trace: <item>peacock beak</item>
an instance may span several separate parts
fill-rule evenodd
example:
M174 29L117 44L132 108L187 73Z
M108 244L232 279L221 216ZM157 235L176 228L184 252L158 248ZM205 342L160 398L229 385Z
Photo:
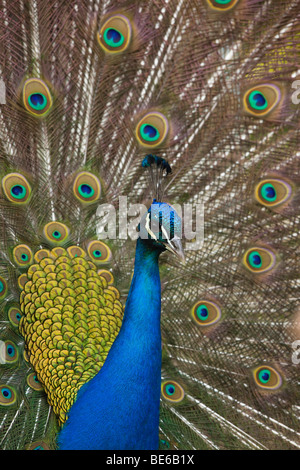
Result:
M176 256L183 262L185 262L185 258L183 249L181 241L182 240L178 237L176 236L170 240L168 239L169 240L165 243L164 244L165 248L170 251Z

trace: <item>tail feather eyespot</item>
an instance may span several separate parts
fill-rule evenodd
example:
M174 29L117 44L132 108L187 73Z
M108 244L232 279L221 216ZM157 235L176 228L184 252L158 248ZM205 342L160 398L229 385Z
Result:
M111 257L111 252L109 247L104 243L100 241L93 241L89 243L88 248L88 254L92 261L96 264L97 264L109 261Z
M264 179L256 186L255 191L255 197L258 202L264 206L272 208L284 203L289 200L292 194L292 188L288 183L283 180L272 178L267 178L269 179Z
M114 54L124 52L129 46L131 42L133 29L130 20L126 16L119 14L110 16L108 19L107 18L101 26L97 36L98 41L102 49L108 54Z
M161 388L162 395L164 399L170 402L177 403L181 402L184 398L185 392L184 394L184 390L179 383L176 382L171 380L167 380L162 383Z
M243 263L246 268L252 272L260 274L269 271L275 267L276 261L276 257L274 253L270 250L266 248L258 247L253 247L248 249L244 255L243 259Z
M253 116L260 117L264 117L272 111L281 102L282 94L280 88L275 85L271 84L263 84L250 88L244 95L244 105L245 111Z
M67 226L65 224L58 222L54 221L56 222L51 222L45 225L43 231L43 233L47 240L53 244L64 243L67 239L69 234L69 230Z
M13 249L13 258L16 263L19 267L25 267L23 268L29 267L33 260L33 254L29 246L27 245L22 244L17 246Z
M52 99L50 91L48 87L42 79L36 78L30 78L24 83L23 90L23 103L26 110L31 114L37 117L43 117L48 113L52 106Z
M26 178L22 175L18 173L11 173L7 175L2 179L2 184L3 190L5 195L9 201L18 204L25 204L29 201L31 193L31 188Z
M205 300L199 300L192 308L192 318L199 326L204 327L210 326L220 321L221 317L221 308L215 303L211 301Z
M0 386L0 406L8 406L12 405L16 402L17 396L16 392L14 388L8 385L4 384L3 384L1 385Z
M73 188L73 192L76 198L81 202L87 204L93 203L98 200L101 194L101 185L99 180L96 176L91 173L85 171L80 173L76 177L74 181Z
M144 147L155 148L163 144L168 134L169 128L169 124L167 119L162 113L158 112L149 112L139 121L136 127L136 136L138 143Z
M282 378L280 374L273 367L267 366L262 365L253 370L253 374L254 380L257 386L263 389L268 390L276 390L280 388L282 384Z

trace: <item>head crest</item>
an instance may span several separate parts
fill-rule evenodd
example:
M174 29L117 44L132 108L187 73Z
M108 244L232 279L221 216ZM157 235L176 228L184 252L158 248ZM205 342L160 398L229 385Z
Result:
M162 201L164 194L165 182L166 178L172 171L170 166L168 162L164 159L160 157L154 155L148 154L144 159L142 163L142 167L149 169L148 170L150 186L153 192L153 198L158 201Z

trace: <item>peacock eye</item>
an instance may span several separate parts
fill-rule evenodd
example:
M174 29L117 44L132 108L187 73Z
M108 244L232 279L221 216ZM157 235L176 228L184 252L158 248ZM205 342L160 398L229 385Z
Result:
M81 184L78 188L78 190L80 194L83 198L88 198L94 195L95 192L92 186L85 183L83 184Z
M139 122L136 128L136 136L138 141L142 146L147 147L156 147L162 144L166 138L168 133L169 127L168 121L166 117L162 114L158 112L153 112L145 115Z
M265 248L258 247L254 247L246 251L243 260L244 265L251 271L258 273L262 273L271 270L274 266L276 261L276 257L272 251Z
M22 315L21 312L18 308L14 307L10 307L8 311L8 317L13 326L18 326Z
M43 230L44 235L48 241L52 242L53 244L65 242L68 237L69 233L69 229L68 228L65 224L58 222L51 222L47 224L46 224Z
M120 47L124 43L125 39L122 33L116 29L114 28L106 28L104 32L104 41L106 42L107 46L114 48Z
M45 116L50 109L52 105L52 100L51 95L49 89L45 83L40 79L36 78L32 78L27 80L24 84L23 91L23 103L27 111L28 111L33 115L38 117Z
M222 11L225 12L229 10L238 4L239 0L207 0L208 4L212 9L222 12Z
M31 388L36 391L40 391L43 390L43 386L42 385L39 381L37 377L35 372L31 372L27 377L27 383L29 386Z
M100 28L98 35L97 34L98 41L102 49L107 53L117 53L124 52L129 46L131 41L132 35L132 27L130 22L128 18L123 15L114 15L106 20Z
M19 356L19 352L17 346L11 341L6 340L8 341L1 341L0 344L0 362L3 364L9 364L14 363L18 360Z
M192 308L192 317L196 323L200 326L208 326L212 325L216 323L220 320L221 316L221 310L218 305L211 301L203 300L199 300Z
M279 103L281 99L281 94L280 90L277 86L270 84L264 84L250 89L245 93L244 98L244 104L245 110L249 113L254 116L263 117L274 109Z
M82 172L77 175L74 182L73 190L75 197L79 200L84 203L92 203L99 199L101 192L101 187L99 179L94 175L90 173L86 172Z
M262 264L262 258L261 254L257 251L252 251L248 256L248 260L250 265L254 268L261 268Z
M265 200L269 202L273 202L276 200L277 196L276 191L274 187L271 183L267 183L262 186L261 191L262 195Z
M9 341L5 341L3 346L1 349L1 358L4 363L13 363L17 361L19 356L18 348L17 347L13 342Z
M153 142L159 139L160 135L158 130L152 125L146 123L141 125L140 130L141 137L146 141L149 142Z
M28 203L31 192L31 188L28 182L25 177L20 174L16 173L11 173L7 175L2 179L2 185L5 195L9 201L19 204L23 204Z
M200 321L206 321L209 316L209 311L206 305L202 304L197 307L196 314Z
M255 90L249 94L249 102L252 108L258 110L264 110L267 108L268 104L268 102L266 98L262 92Z
M20 185L13 185L10 192L13 197L18 198L18 199L23 198L26 193L26 188L24 186Z
M13 387L12 387L8 385L0 385L0 406L8 406L14 404L16 400L16 393Z
M96 258L100 258L102 255L101 251L99 250L94 250L93 252L93 256Z
M33 258L33 255L31 250L29 246L25 245L17 245L13 250L13 258L17 265L21 267L25 267L29 266L32 262Z
M6 296L7 292L7 283L4 278L0 276L0 300L1 300Z
M167 382L163 382L161 387L162 395L167 401L170 401L174 403L178 403L183 400L184 396L184 391L183 389L177 382L173 381L165 381Z
M88 255L90 256L91 260L97 264L109 261L111 257L111 252L108 246L104 243L100 241L92 241L88 246Z
M46 107L47 103L47 99L45 95L41 93L33 93L29 96L28 100L32 108L38 111L42 110Z
M282 384L282 379L280 375L274 368L267 366L258 366L253 372L254 379L257 386L264 389L275 390L279 388Z
M287 201L291 197L292 191L291 186L286 182L282 180L274 179L267 179L262 181L255 187L255 196L258 202L267 207L273 207L283 203Z

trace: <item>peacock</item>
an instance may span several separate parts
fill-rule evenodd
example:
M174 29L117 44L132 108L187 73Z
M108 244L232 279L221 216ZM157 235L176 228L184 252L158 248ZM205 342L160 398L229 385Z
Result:
M299 105L300 0L50 0L0 0L0 359L0 448L4 450L225 450L300 449L299 406L299 271L297 267L299 223Z

